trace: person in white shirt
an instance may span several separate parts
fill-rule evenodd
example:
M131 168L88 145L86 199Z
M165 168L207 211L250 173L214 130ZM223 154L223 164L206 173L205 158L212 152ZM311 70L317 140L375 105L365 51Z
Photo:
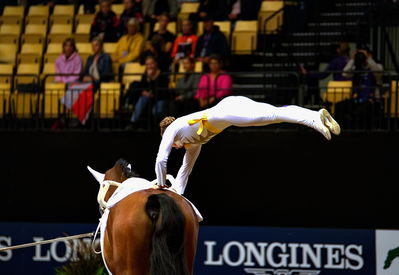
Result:
M246 127L251 126L263 126L271 124L284 122L300 124L310 127L321 133L327 140L331 140L331 134L340 135L340 126L332 117L327 110L323 109L316 111L293 105L278 107L265 103L257 102L242 96L229 96L220 101L218 104L211 108L190 114L176 119L173 117L166 117L160 124L162 138L156 160L155 168L157 179L157 184L159 188L166 187L167 161L172 148L180 148L184 147L186 150L182 165L178 172L175 183L172 187L180 194L183 194L186 187L188 178L199 155L202 146L214 136L230 126Z

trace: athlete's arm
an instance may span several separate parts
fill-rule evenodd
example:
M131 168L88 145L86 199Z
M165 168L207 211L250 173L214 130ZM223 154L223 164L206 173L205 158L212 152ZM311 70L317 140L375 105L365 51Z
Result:
M190 145L186 150L185 156L184 156L182 165L178 172L175 183L172 187L176 190L178 194L183 194L185 190L189 176L199 155L201 148L202 144L190 144Z
M161 186L162 187L166 186L167 163L169 155L171 151L175 136L177 131L173 128L173 124L171 124L165 131L162 138L156 160L155 169L156 174L157 178L157 185Z

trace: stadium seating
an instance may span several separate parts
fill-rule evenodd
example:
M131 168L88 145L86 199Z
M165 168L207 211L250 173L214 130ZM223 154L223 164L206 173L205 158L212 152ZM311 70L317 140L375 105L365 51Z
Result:
M10 102L11 88L11 84L9 83L1 83L0 81L0 118L4 117L10 110Z
M43 51L43 45L41 44L24 43L21 48L21 50L19 54L18 53L17 62L18 64L23 63L35 63L40 65L42 63Z
M232 34L232 49L233 53L238 54L251 54L255 50L257 46L258 22L256 21L237 21L234 30Z
M97 114L99 118L113 118L115 114L115 111L119 109L120 103L121 87L121 83L101 83L99 93L96 93L95 97L96 107Z
M22 43L37 43L44 44L46 43L47 29L47 25L41 24L27 24L25 28L25 31L22 35Z
M263 33L272 33L277 31L282 26L283 22L283 11L278 12L284 7L284 1L263 1L260 10L258 14L258 18L259 30ZM268 19L268 21L265 26L265 21ZM271 16L275 13L277 14L273 16L272 18ZM267 18L271 17L270 19Z
M42 73L41 73L40 77L41 81L45 80L45 82L54 82L55 76L51 75L56 73L55 67L55 63L45 63L43 67ZM50 75L48 76L46 78L46 75Z
M323 96L323 100L331 103L331 113L334 114L335 112L335 104L339 102L350 98L351 97L352 85L352 81L329 81L327 86L327 90L324 94Z
M181 5L180 11L177 18L177 22L178 32L181 32L181 27L182 21L189 18L190 13L195 13L198 11L199 5L201 3L189 2L182 2Z
M167 25L167 30L172 33L175 34L177 33L176 24L176 22L172 21ZM154 30L154 32L158 30L159 28L159 23L157 22L154 26L153 32Z
M90 34L91 23L79 23L76 28L75 32L73 36L74 36L76 42L80 42L82 43L89 42Z
M32 5L34 6L30 6L28 13L25 19L25 24L43 24L47 26L50 13L50 11L49 6L43 5Z
M15 65L16 61L17 47L17 45L13 44L0 44L0 62L3 63L7 63Z
M124 70L124 74L122 78L122 84L126 85L125 86L125 90L126 90L131 82L136 81L140 81L143 73L144 73L145 69L145 66L137 62L132 62L134 63L127 63ZM137 74L135 75L125 75L127 74Z
M66 84L64 83L52 83L48 82L45 84L44 97L44 117L47 118L55 118L59 117L59 115L65 112L65 108L63 104L62 104L60 100L65 94Z
M52 16L51 14L50 23L52 24L73 24L74 20L74 6L72 5L57 5L54 8Z
M0 83L2 84L6 83L7 84L12 83L13 68L13 64L0 64ZM6 76L9 75L11 76ZM1 113L1 109L0 111Z

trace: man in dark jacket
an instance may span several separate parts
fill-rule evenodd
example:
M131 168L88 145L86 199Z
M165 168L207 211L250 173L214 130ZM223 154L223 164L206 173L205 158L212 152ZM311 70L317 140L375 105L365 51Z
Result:
M228 55L228 46L226 38L224 34L220 31L218 26L214 25L213 19L207 16L204 20L204 34L199 37L197 42L196 49L195 57L196 57L198 61L207 62L210 55L217 54L224 58Z

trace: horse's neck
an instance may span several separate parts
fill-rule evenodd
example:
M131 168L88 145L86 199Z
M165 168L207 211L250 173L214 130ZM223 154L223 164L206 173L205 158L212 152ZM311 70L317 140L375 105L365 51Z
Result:
M105 199L106 203L113 194L116 191L117 187L118 186L112 186L114 185L110 186L105 196L104 197L104 201Z

